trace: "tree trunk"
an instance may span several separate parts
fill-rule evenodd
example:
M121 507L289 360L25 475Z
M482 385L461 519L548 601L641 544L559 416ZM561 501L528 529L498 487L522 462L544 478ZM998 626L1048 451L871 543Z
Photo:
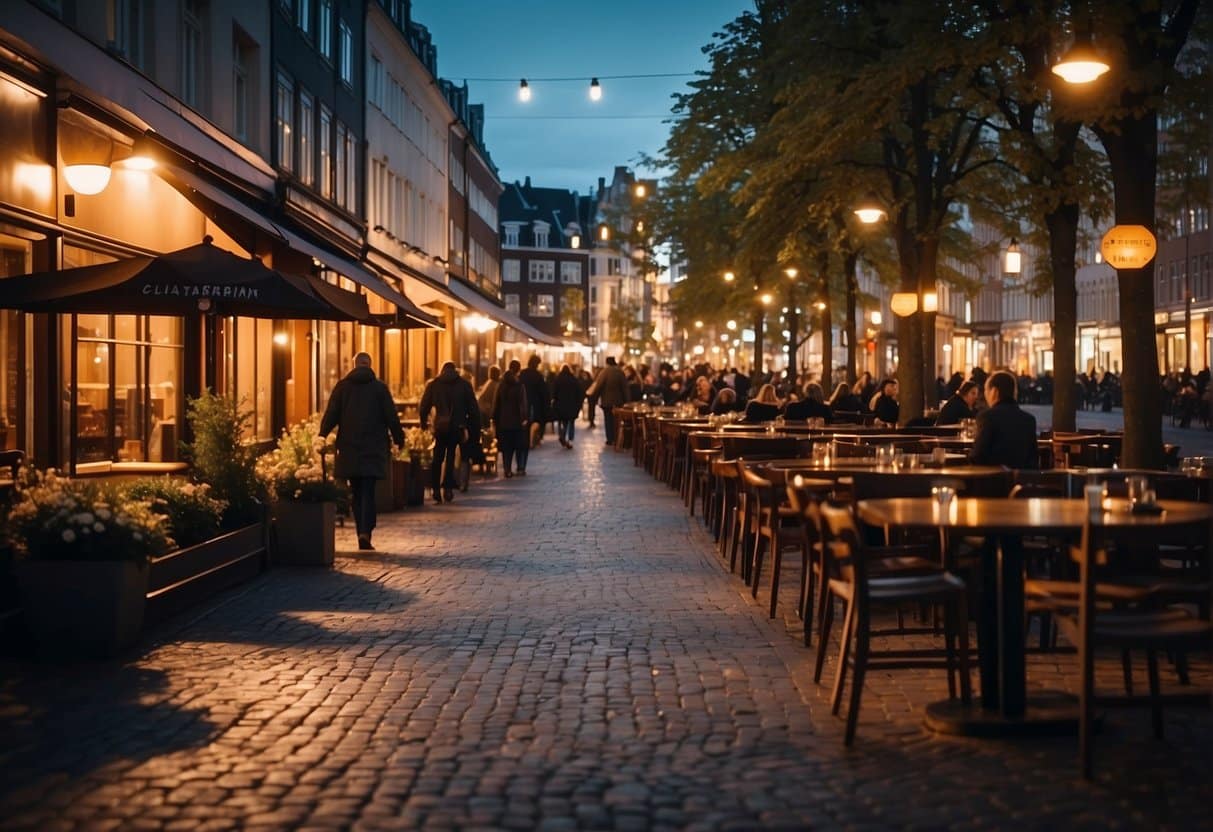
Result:
M1076 379L1077 297L1075 257L1079 216L1079 206L1075 204L1064 204L1044 217L1049 233L1050 259L1054 280L1053 286L1054 300L1054 385L1052 408L1052 429L1056 431L1074 431L1076 427Z
M787 327L789 334L787 341L788 346L787 361L787 377L789 382L799 390L798 363L798 351L800 316L797 311L796 304L796 283L790 283L786 303L788 311L786 315Z
M857 274L857 267L858 255L850 252L844 259L844 272L846 291L847 354L846 363L847 376L845 380L850 382L858 378L860 372L858 364L858 337L861 329L857 316L857 297L858 293Z
M820 297L813 300L823 302L824 307L821 311L822 349L822 386L824 390L829 388L832 377L832 313L830 301L829 280L829 252L824 252L819 255L818 264L821 280Z
M1155 297L1154 290L1155 268L1152 262L1142 269L1118 269L1119 304L1122 344L1123 371L1121 378L1124 406L1124 434L1122 468L1163 468L1162 405L1159 389L1159 368L1154 321ZM1155 233L1155 180L1157 169L1157 112L1147 106L1121 119L1110 129L1098 131L1107 152L1114 186L1116 224L1140 224Z
M763 330L765 311L760 305L755 314L754 321L754 343L753 366L751 370L751 378L756 382L763 373L765 368L763 362Z

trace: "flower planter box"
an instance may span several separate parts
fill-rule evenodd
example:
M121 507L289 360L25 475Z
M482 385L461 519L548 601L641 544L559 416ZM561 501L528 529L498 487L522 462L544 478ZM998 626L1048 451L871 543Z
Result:
M271 551L273 563L280 565L332 567L335 555L335 529L336 505L333 501L316 503L280 500L273 504L274 530Z
M430 465L419 457L414 457L409 460L393 460L392 467L394 486L399 485L399 490L402 495L402 506L423 506L425 501L425 492L430 478Z
M100 658L113 656L137 641L143 624L149 571L147 564L130 561L100 561L24 560L17 564L16 572L27 627L39 653L44 655Z
M264 570L267 550L265 523L255 523L192 546L152 559L149 569L146 622L155 623L207 597L255 576Z

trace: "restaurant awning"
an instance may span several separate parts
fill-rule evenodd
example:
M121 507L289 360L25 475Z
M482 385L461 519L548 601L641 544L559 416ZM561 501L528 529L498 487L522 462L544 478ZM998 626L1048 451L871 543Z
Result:
M197 174L177 165L164 165L157 169L162 177L216 224L244 246L245 228L253 227L323 264L327 268L342 275L396 306L398 311L387 324L405 328L442 328L437 320L422 310L375 272L360 264L311 243ZM387 321L381 316L376 316L376 320Z
M26 275L0 280L0 307L30 312L158 315L179 316L205 313L260 318L366 321L370 314L365 298L308 275L295 275L268 268L258 260L241 257L212 245L208 236L201 244L156 256L138 256L109 263Z
M459 300L471 308L515 330L525 338L543 344L553 346L563 346L562 340L549 336L504 308L494 303L474 289L458 280L452 279L448 285L449 291Z

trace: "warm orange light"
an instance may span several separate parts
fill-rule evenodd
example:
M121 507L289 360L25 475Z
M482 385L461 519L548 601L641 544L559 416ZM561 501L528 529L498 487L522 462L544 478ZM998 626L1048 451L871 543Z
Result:
M900 317L906 317L915 313L918 309L918 297L916 293L908 292L894 293L890 300L890 306L893 312Z

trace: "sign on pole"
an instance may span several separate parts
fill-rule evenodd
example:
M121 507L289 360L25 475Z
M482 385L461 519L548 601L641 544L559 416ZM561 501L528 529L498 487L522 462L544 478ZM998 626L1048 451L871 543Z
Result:
M1156 239L1149 229L1140 225L1116 225L1104 235L1101 245L1101 254L1106 263L1116 269L1136 269L1144 267L1154 259L1157 249Z

